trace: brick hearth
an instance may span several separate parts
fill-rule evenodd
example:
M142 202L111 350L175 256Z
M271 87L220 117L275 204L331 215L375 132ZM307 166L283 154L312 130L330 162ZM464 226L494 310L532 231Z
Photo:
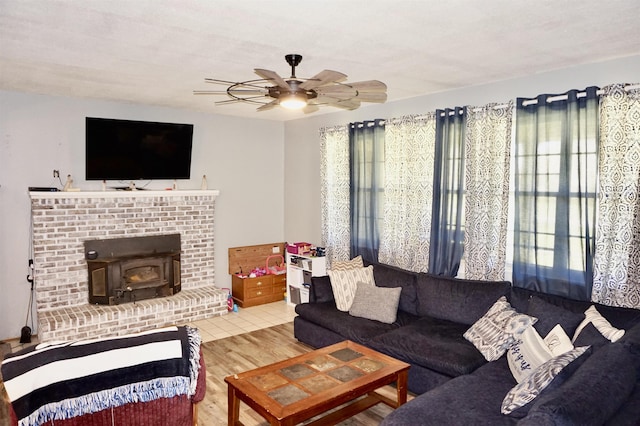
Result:
M219 191L179 191L31 192L33 231L35 294L38 317L38 336L40 341L63 340L120 335L171 324L191 322L227 313L225 292L214 286L214 203ZM84 240L170 234L181 233L181 265L182 291L174 296L112 306L88 304L88 276L84 250Z

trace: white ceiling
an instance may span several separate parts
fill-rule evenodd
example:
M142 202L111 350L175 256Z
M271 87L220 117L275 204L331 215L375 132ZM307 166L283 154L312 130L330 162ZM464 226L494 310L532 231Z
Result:
M0 89L158 105L215 113L279 120L303 117L302 113L275 109L258 113L251 104L214 106L214 101L226 98L192 95L193 90L224 89L204 82L205 77L237 81L255 79L254 68L270 69L287 78L291 72L283 55L297 52L305 57L296 70L297 77L310 77L327 68L348 74L348 82L377 79L388 85L388 101L392 101L610 59L640 54L640 0L629 0L213 0L0 0ZM317 114L338 111L331 107L323 107Z

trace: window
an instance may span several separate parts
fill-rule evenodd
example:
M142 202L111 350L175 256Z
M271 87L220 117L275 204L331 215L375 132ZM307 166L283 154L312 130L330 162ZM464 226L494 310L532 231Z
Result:
M597 88L590 88L585 92L572 91L561 97L557 96L541 95L533 102L518 98L516 122L515 159L515 217L513 281L514 285L577 299L589 300L591 294L595 224L598 147L598 104L596 92Z

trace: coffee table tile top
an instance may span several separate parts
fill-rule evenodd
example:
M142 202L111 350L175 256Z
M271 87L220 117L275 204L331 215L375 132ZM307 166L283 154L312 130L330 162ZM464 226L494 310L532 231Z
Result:
M353 365L366 372L366 373L370 373L379 370L387 365L379 361L367 358L363 358L354 362Z
M291 380L298 380L308 376L315 373L316 371L302 364L295 364L281 369L280 373Z
M319 371L324 371L332 369L339 365L334 359L326 355L321 355L306 361L306 363L314 368Z
M341 361L346 362L348 362L363 356L362 354L356 351L349 348L344 348L331 353L330 355L336 358Z
M301 386L313 394L316 394L332 388L341 383L341 382L328 376L320 375L318 376L314 376L304 380L298 382Z
M252 377L246 379L257 388L264 392L284 385L288 383L286 379L279 375L273 372L271 372L266 374Z
M310 396L311 395L295 386L290 384L271 391L267 393L268 396L276 401L282 405L288 405L294 403Z
M343 366L336 369L327 372L328 375L345 383L363 376L365 373L357 370L349 366Z

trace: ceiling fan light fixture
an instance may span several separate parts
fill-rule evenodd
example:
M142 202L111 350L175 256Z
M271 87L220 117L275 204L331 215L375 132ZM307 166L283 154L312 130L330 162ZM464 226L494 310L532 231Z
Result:
M279 96L279 105L287 109L298 110L304 108L307 104L307 96L303 93L291 93Z

